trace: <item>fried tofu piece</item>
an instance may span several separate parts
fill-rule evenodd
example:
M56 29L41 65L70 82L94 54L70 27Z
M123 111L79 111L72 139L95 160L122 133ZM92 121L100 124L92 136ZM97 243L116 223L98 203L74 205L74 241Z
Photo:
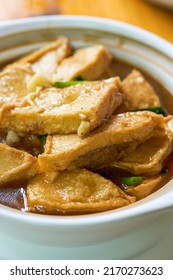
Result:
M76 132L81 136L101 125L101 123L107 119L109 119L115 110L122 102L121 83L118 77L96 82L90 82L68 87L63 89L55 88L50 88L33 93L24 98L22 105L11 110L4 111L2 116L1 127L11 129L17 131L30 132L40 134L64 133L66 134Z
M109 180L108 180L97 174L91 172L85 169L80 169L82 170L58 172L53 181L51 173L42 174L30 180L27 186L27 204L28 210L33 212L58 213L70 214L85 213L94 213L114 209L131 204L131 203L135 202L135 198L127 195L117 186Z
M122 84L123 90L124 95L123 96L124 98L122 106L118 109L117 113L125 112L134 110L138 109L142 109L152 107L159 107L161 106L159 98L150 84L143 76L139 71L135 70L134 70L123 80Z
M0 74L0 101L1 109L3 105L18 104L22 99L24 97L28 94L27 88L27 84L28 80L32 77L33 73L33 72L30 65L26 64L18 65L17 64L12 67L10 67L2 72Z
M118 159L120 160L116 162L112 165L119 167L124 168L136 175L144 175L151 176L157 174L161 171L164 161L168 155L172 152L173 148L173 117L164 118L164 126L162 130L155 131L154 135L136 148L136 150L123 156Z
M158 190L160 187L161 181L162 183L163 177L165 175L161 175L152 177L144 178L141 184L135 186L131 186L126 189L125 192L130 195L136 197L137 200L143 199L144 198Z
M39 163L43 171L56 170L63 170L67 169L71 170L84 167L88 169L93 170L108 166L121 156L131 151L135 150L138 145L151 137L157 127L162 127L163 123L163 116L158 115L151 112L143 112L136 112L117 115L112 118L106 123L81 139L77 134L63 135L51 135L47 137L45 148L45 152L39 156Z
M112 55L101 45L94 45L94 46L82 48L76 51L75 52L72 56L63 60L58 68L57 73L57 80L61 80L65 81L72 80L78 77L79 76L83 78L83 80L89 80L87 81L95 80L106 70L108 66L112 59Z
M67 38L61 37L49 45L26 56L12 64L8 65L2 73L0 73L0 104L11 103L15 103L21 100L22 97L26 96L29 92L37 90L37 87L50 87L52 84L52 80L53 74L55 74L58 66L61 61L72 53L70 42Z
M39 172L39 168L37 158L34 157L27 153L8 146L4 144L0 144L0 160L1 164L0 175L0 185L11 182L23 180L27 180L35 175Z
M64 37L59 37L57 40L50 44L49 44L42 48L28 55L27 55L18 61L16 62L19 63L29 63L32 65L32 69L34 73L40 73L44 76L50 79L52 78L53 74L55 74L58 66L62 60L72 54L72 48L70 44L70 40Z

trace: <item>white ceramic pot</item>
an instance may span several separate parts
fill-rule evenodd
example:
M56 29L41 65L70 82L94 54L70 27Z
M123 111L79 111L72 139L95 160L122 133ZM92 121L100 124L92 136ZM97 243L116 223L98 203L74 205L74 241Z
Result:
M171 224L171 220L173 201L173 183L169 182L167 185L152 195L134 204L120 209L91 215L62 217L25 213L0 205L0 258L5 259L120 259L131 258L156 243L167 231ZM76 47L98 43L104 44L112 53L120 59L132 64L150 74L153 78L161 83L167 90L173 94L173 46L169 43L158 37L150 33L143 30L123 23L110 20L87 17L58 16L43 17L5 22L0 24L0 62L4 63L18 56L41 46L49 41L54 39L59 35L64 35L71 38L73 45Z

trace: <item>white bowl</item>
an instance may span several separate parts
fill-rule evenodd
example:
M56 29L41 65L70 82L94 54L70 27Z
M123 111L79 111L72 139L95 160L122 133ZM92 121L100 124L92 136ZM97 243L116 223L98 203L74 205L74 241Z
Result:
M137 254L150 247L160 239L170 227L173 202L173 183L170 182L155 193L142 200L131 205L120 209L97 214L78 216L70 216L62 217L25 213L0 205L0 227L1 231L0 236L0 258L5 259L118 259L131 258ZM103 19L87 17L65 16L50 16L6 22L0 24L0 61L3 63L18 56L41 46L47 42L54 39L59 35L64 35L70 37L75 47L97 43L104 44L112 53L120 59L132 64L137 67L144 70L163 85L167 90L173 94L173 46L169 43L158 37L141 29L119 22Z

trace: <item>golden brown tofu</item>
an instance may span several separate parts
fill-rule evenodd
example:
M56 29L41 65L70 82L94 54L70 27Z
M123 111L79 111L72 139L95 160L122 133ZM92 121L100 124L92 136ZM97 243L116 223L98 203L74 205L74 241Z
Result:
M122 102L121 85L120 79L116 77L110 79L97 82L91 82L68 87L63 89L55 88L50 88L33 93L24 98L22 105L11 110L4 110L2 116L1 127L11 129L17 131L30 132L40 134L64 133L66 134L76 132L81 136L101 125L101 123L107 119L109 119L115 110Z
M20 102L24 96L28 94L27 88L27 84L28 80L32 77L33 73L33 72L30 65L26 64L18 65L17 64L12 67L10 67L2 72L0 74L0 104L2 109L2 105L10 105L14 103L16 104Z
M19 63L28 63L32 64L32 68L33 72L38 73L40 73L48 78L52 78L53 74L55 74L57 70L57 68L60 62L65 58L72 54L72 48L70 44L70 40L64 37L59 37L57 40L50 44L49 44L42 48L24 57L18 61L16 62Z
M127 195L117 186L110 181L97 174L91 172L85 169L73 171L66 171L58 173L52 180L52 174L50 173L40 175L30 180L27 187L27 202L28 210L34 212L59 213L69 214L92 213L114 209L124 206L128 205L134 202L135 198Z
M152 87L149 83L142 75L139 71L135 70L134 70L122 81L123 90L124 96L123 94L124 99L122 105L118 110L118 113L134 110L152 107L159 107L161 106L159 98Z
M27 153L8 146L3 144L0 144L0 161L1 165L0 172L0 186L3 184L16 181L25 180L26 180L32 177L38 173L39 168L38 163L36 158Z
M63 60L58 68L57 73L57 80L61 80L65 81L72 80L78 77L79 76L83 78L85 80L91 81L92 80L96 80L107 68L112 59L112 55L101 45L94 45L94 46L82 48L78 50L70 57Z
M143 199L144 198L156 191L160 188L160 184L163 179L163 176L165 175L159 175L159 176L144 178L141 184L134 186L130 186L126 189L126 193L132 196L136 197L137 200Z
M92 170L101 168L106 166L110 166L117 159L128 152L133 151L138 145L151 137L157 127L162 127L163 123L163 116L158 115L150 112L134 112L132 113L127 113L115 116L102 126L96 129L84 138L80 138L77 134L63 135L56 135L48 136L45 148L45 152L39 156L39 163L44 171L55 170L61 170L70 169L70 170L81 167L85 167Z
M168 117L163 119L164 127L160 130L156 130L153 136L137 147L136 150L131 153L126 154L119 158L119 160L112 165L119 167L124 168L137 175L146 175L151 176L157 174L161 171L163 164L164 159L172 152L173 146L173 117Z

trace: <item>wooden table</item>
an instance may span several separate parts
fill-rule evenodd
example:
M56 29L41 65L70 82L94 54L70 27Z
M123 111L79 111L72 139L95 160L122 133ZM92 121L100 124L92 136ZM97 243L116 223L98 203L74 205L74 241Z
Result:
M84 15L104 17L118 20L132 24L141 27L154 33L168 40L173 43L173 11L164 9L159 7L152 4L148 1L142 0L4 0L0 0L0 20L4 20L14 18L31 16L35 15L52 14L59 14Z

